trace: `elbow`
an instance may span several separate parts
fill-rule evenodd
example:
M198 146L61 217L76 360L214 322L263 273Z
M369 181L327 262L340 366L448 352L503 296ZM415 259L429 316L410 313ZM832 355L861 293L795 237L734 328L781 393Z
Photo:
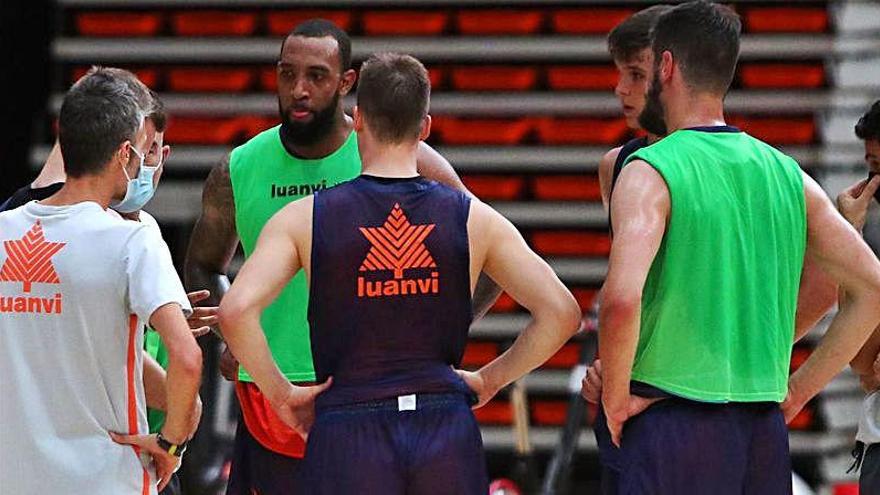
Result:
M203 358L202 351L193 338L189 343L184 346L175 350L169 349L169 365L173 364L180 373L191 379L200 379L202 372Z
M558 321L558 325L567 340L569 338L580 330L582 318L582 312L576 300L567 290L562 297L558 298L550 311Z
M601 303L600 314L601 323L600 328L612 328L630 320L638 315L641 309L641 294L621 295L617 295L606 292Z
M245 308L239 304L233 298L227 297L221 301L218 311L218 323L224 337L234 333L245 313Z

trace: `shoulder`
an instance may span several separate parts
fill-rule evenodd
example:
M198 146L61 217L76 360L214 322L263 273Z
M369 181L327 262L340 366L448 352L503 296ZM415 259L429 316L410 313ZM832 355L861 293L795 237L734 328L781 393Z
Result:
M612 170L615 163L624 146L619 146L610 150L604 154L600 160L599 165L599 174L606 173Z
M280 140L279 133L280 125L276 125L259 133L244 143L233 149L230 153L230 161L232 166L235 166L239 159L249 156L252 153L261 151L267 146L274 145L277 140Z

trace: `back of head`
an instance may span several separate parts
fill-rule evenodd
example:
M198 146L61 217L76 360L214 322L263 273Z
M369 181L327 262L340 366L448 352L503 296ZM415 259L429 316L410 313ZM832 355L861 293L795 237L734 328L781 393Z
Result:
M108 69L95 68L74 84L64 98L59 115L59 142L67 176L75 178L100 173L123 142L134 140L137 130L142 126L145 113L138 96L127 82Z
M381 143L395 144L411 141L417 141L421 133L423 124L428 112L431 89L427 71L420 61L411 56L393 53L384 53L371 56L361 67L357 97L358 110L362 114L371 133Z
M350 68L351 64L351 40L346 32L330 21L325 19L315 18L303 22L299 24L288 34L287 38L295 36L299 36L307 38L317 38L330 37L334 38L337 42L341 68L340 72L344 72Z
M733 79L739 53L741 25L738 15L728 7L710 3L704 0L696 0L678 5L662 15L658 20L653 32L653 48L656 66L661 59L663 52L670 51L679 66L685 82L693 91L722 95L726 93Z
M865 141L872 140L880 141L880 100L874 102L868 112L861 117L855 127L856 136L860 139Z
M673 8L668 5L656 5L639 11L632 15L615 26L609 34L607 40L608 50L615 61L624 62L632 60L638 56L641 51L651 47L653 29L661 15Z
M128 70L111 67L93 67L90 71L102 70L111 75L124 82L135 96L139 106L145 117L151 119L155 127L157 132L164 132L167 126L167 114L163 102L157 93L148 87L134 74Z

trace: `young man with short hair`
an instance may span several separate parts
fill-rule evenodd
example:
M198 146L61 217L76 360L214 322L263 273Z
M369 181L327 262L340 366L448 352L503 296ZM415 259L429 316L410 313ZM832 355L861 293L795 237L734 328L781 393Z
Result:
M577 330L581 313L575 301L547 264L531 251L513 225L486 205L464 193L417 175L418 144L430 134L429 99L430 85L425 67L409 55L384 54L371 57L363 66L353 119L364 170L360 177L286 206L266 224L255 249L220 306L221 326L230 347L284 421L309 437L302 472L302 492L316 495L350 493L484 495L489 487L479 428L470 409L469 395L475 395L473 405L482 406L506 385L543 363ZM260 314L290 278L303 270L309 284L309 324L318 386L301 387L291 384L277 368L261 335ZM483 271L532 313L531 323L504 354L477 372L458 371L473 316L472 297L479 275Z

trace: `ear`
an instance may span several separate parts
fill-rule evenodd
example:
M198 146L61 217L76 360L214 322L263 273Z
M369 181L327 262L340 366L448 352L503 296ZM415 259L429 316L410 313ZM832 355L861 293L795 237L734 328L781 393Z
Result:
M429 136L431 131L432 123L432 119L430 115L426 115L425 119L424 119L421 131L419 136L419 140L422 141L426 140Z
M354 86L357 79L357 72L353 69L349 69L342 74L340 90L341 95L344 96L350 92Z
M353 108L352 118L353 116L353 124L355 132L360 133L362 132L364 128L363 117L359 110L359 108L356 104Z
M129 140L126 140L117 147L116 155L124 165L129 163L131 155L131 148L133 147L133 143Z
M171 153L171 147L168 145L164 145L161 150L162 159L161 162L163 167Z
M676 62L671 51L665 50L661 55L660 67L659 68L660 72L659 76L662 81L668 81L671 79L674 72L674 66Z

